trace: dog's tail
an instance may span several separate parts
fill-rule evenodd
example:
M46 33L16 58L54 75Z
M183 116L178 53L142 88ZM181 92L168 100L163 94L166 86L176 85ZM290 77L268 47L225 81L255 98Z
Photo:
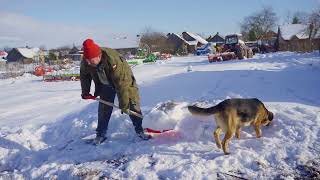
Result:
M218 112L218 106L213 106L208 108L204 108L198 107L194 105L190 106L188 106L188 109L191 114L196 115L205 116L209 116L214 114Z

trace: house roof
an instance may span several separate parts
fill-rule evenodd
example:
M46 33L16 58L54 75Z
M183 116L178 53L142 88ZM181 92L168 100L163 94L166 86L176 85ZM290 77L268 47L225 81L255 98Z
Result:
M4 51L0 51L0 59L1 57L5 57L9 54L8 53Z
M189 45L197 45L198 43L198 41L196 40L194 41L184 41Z
M225 36L218 33L217 32L214 36L210 36L207 40L208 42L219 43L224 43L225 37L224 39Z
M208 43L205 39L198 35L190 32L186 32L187 34L199 42L203 44L207 44Z
M220 37L220 38L224 39L225 36L220 34L221 33L217 33L213 36L212 37L212 38L216 37Z
M309 27L307 25L299 24L288 24L286 25L280 26L280 30L282 38L285 40L289 40L293 37L295 36L299 39L307 39L308 37L308 33L306 33L306 29Z
M171 33L173 34L185 42L187 41L183 38L183 37L176 33Z
M187 44L190 45L197 45L198 41L197 40L193 41L187 41L180 35L176 33L171 33L173 34L179 38Z
M40 50L39 48L30 48L32 49L26 48L16 48L19 53L23 56L27 58L32 58L37 55Z

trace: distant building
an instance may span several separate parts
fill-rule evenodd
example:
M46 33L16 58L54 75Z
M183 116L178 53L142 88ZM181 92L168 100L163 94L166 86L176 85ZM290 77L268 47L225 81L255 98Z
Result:
M209 42L215 43L219 45L224 44L225 39L223 35L222 37L217 31L216 36L215 34L212 38L211 36L206 40Z
M195 42L196 40L197 47L200 47L208 43L205 39L198 35L190 32L184 32L183 31L182 36L187 42Z
M5 59L7 57L8 53L4 51L1 51L0 49L0 58Z
M266 35L261 36L259 40L261 44L266 44L270 45L274 47L276 43L278 33L277 35L277 33L273 31L270 31L265 34Z
M188 49L195 49L195 45L193 45L189 43L178 34L174 33L168 33L167 35L167 39L169 43L173 44L174 47L173 52L175 52L179 54L187 54L189 53ZM192 48L188 48L188 46L192 46Z
M115 50L119 52L121 55L125 57L127 54L134 55L132 54L137 54L139 48L137 47L126 47L122 48L115 48Z
M276 42L277 42L278 50L283 51L287 51L306 52L318 49L320 44L320 41L319 36L315 39L310 40L309 37L308 32L307 34L308 25L298 24L289 24L287 25L279 26L278 29L278 36Z
M188 47L188 52L191 53L195 53L197 48L207 44L208 43L205 39L198 35L190 32L183 32L182 35L183 39L187 42L188 46L187 49Z
M0 57L0 67L1 67L6 64L7 60L2 57Z
M70 48L66 46L67 47L63 47L55 49L51 49L50 48L49 53L55 54L54 55L60 60L67 58L68 58L69 53L71 50L71 48Z
M182 54L195 53L197 48L202 46L208 43L207 41L200 36L196 34L188 32L183 32L182 35L180 35L176 33L168 33L167 35L167 39L169 43L174 45L174 52L180 54Z
M27 64L34 62L39 62L39 53L40 49L38 48L13 48L8 54L7 58L7 62L9 63L12 62L16 62L20 63Z
M68 58L74 61L81 61L83 54L83 50L82 52L81 47L78 47L74 46L69 52L67 56L66 54L67 58Z

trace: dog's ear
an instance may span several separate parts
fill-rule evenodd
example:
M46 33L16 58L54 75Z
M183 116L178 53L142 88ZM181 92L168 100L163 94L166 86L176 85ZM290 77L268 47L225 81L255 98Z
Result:
M272 112L270 111L268 111L268 120L271 121L273 120L274 116Z

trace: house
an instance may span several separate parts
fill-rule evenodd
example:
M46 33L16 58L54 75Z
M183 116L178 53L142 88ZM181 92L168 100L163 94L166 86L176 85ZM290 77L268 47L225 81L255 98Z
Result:
M225 40L224 36L221 36L218 31L212 38L211 36L206 40L209 42L216 43L214 44L220 45L224 44Z
M8 53L4 51L0 50L0 58L5 59L7 57Z
M27 64L34 62L39 62L39 53L40 49L38 48L31 48L25 47L27 48L14 48L8 53L7 57L7 61L8 63L12 62L16 62L20 63Z
M194 42L196 41L197 47L200 47L207 44L208 43L205 39L198 35L190 32L184 32L183 31L182 36L187 42ZM193 44L195 43L191 43Z
M115 50L119 52L122 56L126 57L126 55L131 54L129 55L137 54L139 48L137 47L125 47L121 48L115 48Z
M174 52L181 54L195 53L197 48L202 46L208 43L207 41L200 36L193 33L188 32L184 32L183 31L182 36L176 33L169 33L167 34L167 38L168 42L174 45Z
M261 44L267 45L266 44L272 47L276 47L275 46L277 39L278 33L277 33L273 31L268 31L268 32L260 37L258 41L260 45Z
M278 35L276 41L277 46L278 50L283 51L307 52L313 50L318 49L320 44L320 40L319 36L315 39L310 40L309 37L308 32L307 34L308 25L300 24L286 24L288 25L279 26L278 29Z
M0 57L0 67L1 69L4 65L5 67L5 65L7 61L7 60L2 57Z
M173 33L168 33L167 35L167 39L170 44L173 44L173 52L175 52L179 54L188 54L188 49L195 49L194 45L191 44L184 39L179 34ZM188 48L188 46L193 46L192 48Z
M197 48L207 44L208 42L200 36L196 34L189 32L183 32L182 35L183 39L185 40L188 45L187 48L189 53L195 53Z
M83 50L82 52L81 47L72 46L74 47L69 51L68 55L66 55L66 57L74 61L81 61L83 54Z

